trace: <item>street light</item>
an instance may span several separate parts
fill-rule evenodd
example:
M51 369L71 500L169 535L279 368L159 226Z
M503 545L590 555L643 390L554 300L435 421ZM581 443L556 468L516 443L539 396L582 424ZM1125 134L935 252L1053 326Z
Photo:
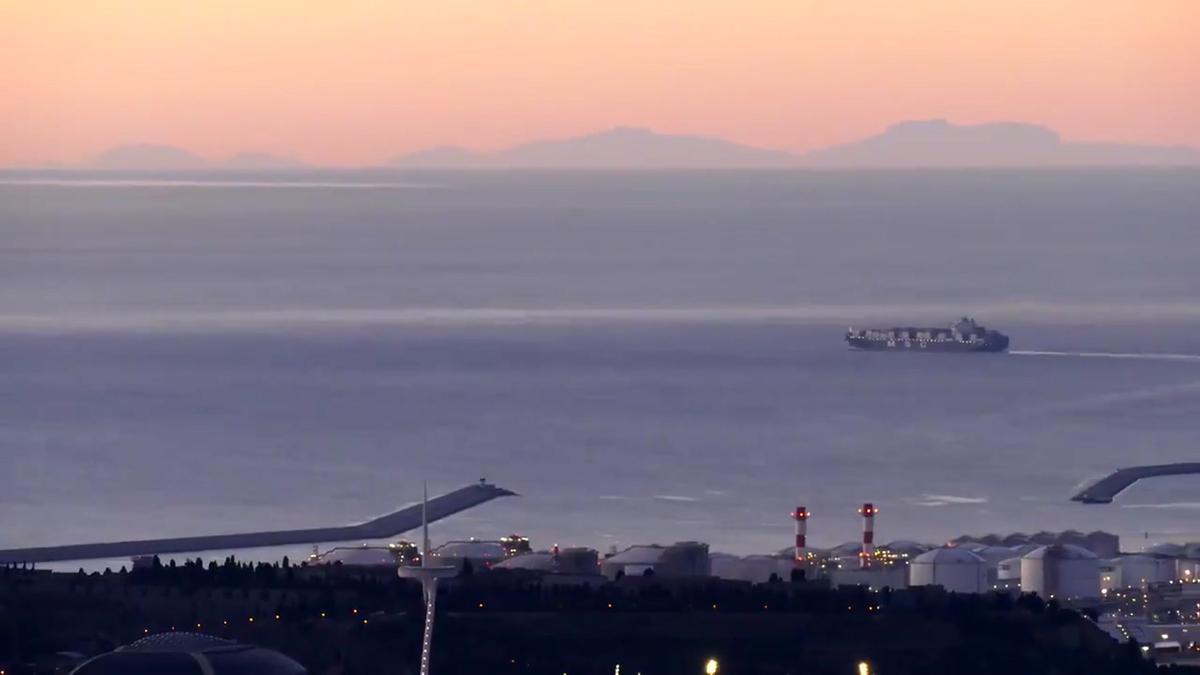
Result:
M719 665L718 661L714 658L709 658L705 665L705 675L717 675L718 671Z
M874 675L869 662L865 661L860 661L857 665L857 675Z

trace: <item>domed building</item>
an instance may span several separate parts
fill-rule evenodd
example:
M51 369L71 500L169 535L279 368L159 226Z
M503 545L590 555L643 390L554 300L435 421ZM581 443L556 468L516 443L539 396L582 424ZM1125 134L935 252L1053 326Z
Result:
M763 583L769 581L773 575L782 580L789 579L792 571L796 566L794 561L790 556L754 555L742 557L723 553L711 553L710 558L710 574L718 578Z
M1001 561L1010 559L1018 555L1016 550L1008 547L1000 546L986 546L971 550L982 558L988 566L993 568Z
M333 565L340 564L345 566L364 567L379 567L394 568L400 563L399 559L392 549L385 547L337 547L311 558L311 564L318 565Z
M1067 544L1053 544L1040 547L1024 555L1021 560L1021 587L1024 592L1037 594L1045 599L1056 598L1070 599L1079 598L1096 598L1100 596L1100 567L1098 557L1090 551L1081 547Z
M1124 587L1143 588L1150 584L1172 581L1177 578L1175 559L1166 556L1145 554L1131 554L1112 559L1108 564L1111 568L1110 577L1115 574L1116 578L1108 580L1111 587Z
M940 586L949 591L959 593L981 593L987 590L987 567L984 559L974 552L956 547L931 549L910 561L910 586Z
M1187 552L1187 548L1185 545L1168 542L1157 544L1146 549L1145 553L1153 555L1162 555L1172 557L1183 557Z
M469 562L474 570L483 570L508 559L508 550L503 542L470 539L461 541L450 541L434 549L431 554L434 562L438 565L456 566L461 570Z
M287 656L273 650L197 633L174 632L147 636L128 645L90 659L72 671L72 675L240 675L250 673L257 675L305 675L308 670Z
M552 552L534 552L517 555L494 565L494 569L521 569L575 575L599 575L598 553L592 549L579 547L562 549L557 556Z

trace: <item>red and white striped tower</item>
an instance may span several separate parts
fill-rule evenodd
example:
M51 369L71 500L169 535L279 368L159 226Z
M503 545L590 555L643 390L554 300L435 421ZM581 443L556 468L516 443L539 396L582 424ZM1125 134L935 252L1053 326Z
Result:
M874 538L874 517L878 511L872 503L864 503L858 512L863 516L863 531L862 550L860 553L860 567L867 568L870 564L875 551Z
M795 541L794 560L795 566L800 567L806 565L807 561L807 545L806 541L807 523L810 514L804 506L797 506L793 514L795 522Z

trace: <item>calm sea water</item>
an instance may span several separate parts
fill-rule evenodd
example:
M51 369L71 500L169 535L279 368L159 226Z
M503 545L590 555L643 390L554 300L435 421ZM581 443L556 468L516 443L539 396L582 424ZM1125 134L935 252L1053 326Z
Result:
M1080 480L1130 464L1200 459L1200 172L1110 172L778 173L315 173L243 176L0 175L0 546L17 546L356 522L416 499L426 478L435 494L484 477L521 493L437 524L435 539L526 532L536 544L608 546L696 539L733 553L777 550L791 543L789 510L802 503L814 512L809 539L826 545L858 538L857 504L879 505L878 538L937 541L962 533L1104 528L1122 534L1130 550L1150 541L1200 539L1200 478L1171 478L1134 487L1111 506L1081 506L1066 500ZM1010 334L1017 352L1006 356L849 353L841 339L846 324L943 323L967 313Z

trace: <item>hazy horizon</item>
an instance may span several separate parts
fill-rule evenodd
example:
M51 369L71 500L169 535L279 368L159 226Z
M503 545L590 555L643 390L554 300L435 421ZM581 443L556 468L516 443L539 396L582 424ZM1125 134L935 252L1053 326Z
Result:
M901 120L867 137L798 154L774 148L746 146L724 138L677 134L644 128L620 126L568 138L535 138L492 152L455 145L439 146L397 155L382 162L356 167L342 167L309 163L301 157L242 150L226 157L202 157L186 148L156 143L120 144L79 162L0 166L0 170L85 170L183 171L200 170L271 171L300 169L319 170L386 168L414 169L541 168L655 168L666 169L707 168L728 169L751 168L989 168L1200 167L1200 149L1182 145L1125 144L1109 142L1082 143L1063 138L1056 130L1034 123L1005 121L966 125L939 118L920 120Z

